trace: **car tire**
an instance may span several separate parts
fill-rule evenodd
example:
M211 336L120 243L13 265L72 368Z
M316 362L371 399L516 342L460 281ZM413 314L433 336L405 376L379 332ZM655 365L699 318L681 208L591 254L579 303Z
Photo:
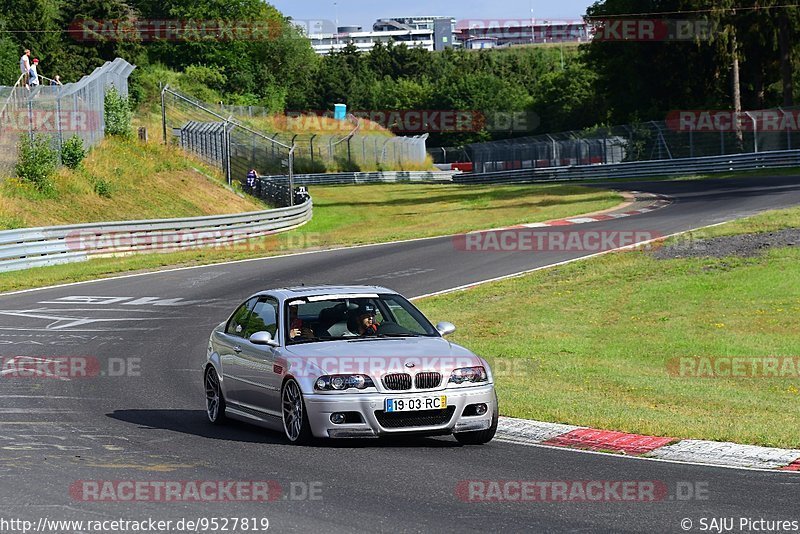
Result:
M222 392L219 378L217 373L213 366L209 366L204 377L204 383L206 394L206 410L209 421L213 424L218 425L224 424L227 420L226 413L226 403Z
M498 428L499 412L497 398L495 394L495 399L491 424L489 428L484 430L454 433L454 436L458 442L464 445L482 445L491 441L494 437Z
M293 444L299 445L309 443L312 438L309 420L302 394L298 383L293 379L289 379L284 383L281 393L282 418L285 436Z

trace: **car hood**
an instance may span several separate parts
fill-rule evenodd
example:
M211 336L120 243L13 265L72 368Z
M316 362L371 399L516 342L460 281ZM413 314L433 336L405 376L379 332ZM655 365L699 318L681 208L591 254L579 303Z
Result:
M376 377L391 372L402 372L437 371L448 375L454 368L482 365L486 365L484 361L465 348L439 337L429 338L420 338L380 339L365 339L334 341L296 345L287 348L290 371L303 367L304 373L335 374L361 373Z

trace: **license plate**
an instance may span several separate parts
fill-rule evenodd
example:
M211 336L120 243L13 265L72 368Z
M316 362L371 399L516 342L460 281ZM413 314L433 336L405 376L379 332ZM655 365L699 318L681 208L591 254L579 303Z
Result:
M386 413L394 412L415 411L442 409L447 408L447 400L446 396L432 396L430 397L412 397L404 398L386 399L385 406Z

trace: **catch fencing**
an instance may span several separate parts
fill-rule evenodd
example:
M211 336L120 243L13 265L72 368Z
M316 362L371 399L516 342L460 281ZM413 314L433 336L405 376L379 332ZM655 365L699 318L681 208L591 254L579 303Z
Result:
M23 85L21 77L13 87L0 87L0 176L12 176L18 155L18 146L21 136L34 136L42 133L50 138L52 147L57 150L60 159L62 144L74 134L81 138L85 147L90 147L102 140L105 132L104 99L107 89L112 85L125 98L128 94L128 77L135 67L120 57L96 69L89 75L76 82L59 85L42 76L42 85L27 87Z
M307 197L303 202L295 206L250 213L176 219L90 223L73 225L0 231L0 272L67 263L85 261L93 257L104 257L141 253L168 252L201 248L227 246L250 239L292 229L306 223L312 216L312 201Z
M295 146L295 170L298 174L330 171L334 170L351 171L378 169L400 169L404 166L424 163L427 156L426 146L428 134L409 137L395 137L385 130L349 114L346 121L334 120L330 114L290 112L286 114L277 114L264 107L254 106L239 106L219 104L217 108L222 115L230 115L256 129L263 131L275 131L268 136L286 145ZM285 128L281 131L277 131L275 124L282 124Z
M166 85L161 92L163 143L176 145L220 169L230 184L235 180L243 184L250 170L255 169L260 173L270 173L284 176L287 187L293 189L294 157L295 146L283 143L247 126L230 115L224 116L212 110L210 106ZM294 195L287 195L289 204L293 203Z
M319 115L275 114L256 106L238 106L214 105L201 102L167 85L162 92L162 119L165 141L170 140L220 168L229 180L243 180L251 168L263 175L289 175L295 173L350 172L401 169L410 166L424 164L427 158L426 145L428 134L412 137L394 137L387 131L371 132L365 131L364 121L351 115L343 122Z
M748 111L738 115L723 111L703 111L675 112L665 121L655 121L611 127L604 127L473 144L462 147L430 148L429 153L437 164L471 162L475 173L592 165L604 165L661 160L675 160L800 149L800 116L797 108L778 108L770 110ZM733 127L738 120L739 128Z

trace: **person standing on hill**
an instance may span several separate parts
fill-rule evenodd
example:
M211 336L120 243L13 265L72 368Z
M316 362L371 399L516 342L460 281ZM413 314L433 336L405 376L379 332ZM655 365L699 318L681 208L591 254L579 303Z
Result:
M22 77L21 85L27 86L30 67L30 49L25 49L23 54L20 59L20 69Z
M29 78L28 83L31 88L38 87L40 83L37 68L39 60L35 58L29 70Z

